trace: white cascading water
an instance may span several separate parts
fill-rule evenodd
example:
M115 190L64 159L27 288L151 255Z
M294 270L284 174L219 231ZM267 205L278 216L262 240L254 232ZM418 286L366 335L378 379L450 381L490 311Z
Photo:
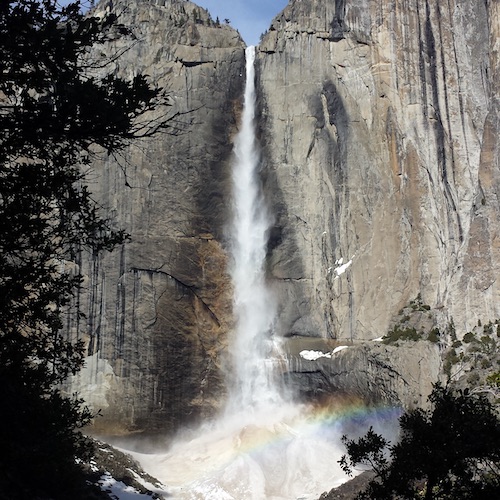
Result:
M229 414L241 410L254 412L267 405L280 402L281 397L275 376L277 367L279 347L277 341L271 334L276 315L276 309L274 299L265 282L265 262L268 233L271 223L260 189L259 172L260 153L255 133L255 112L256 104L254 74L255 47L251 46L246 49L246 81L243 110L240 130L235 140L234 152L235 158L233 169L233 220L231 228L232 265L230 271L234 288L234 309L236 325L231 354L233 368L228 407Z
M254 46L247 49L247 76L242 124L234 146L233 190L234 214L231 230L232 265L230 270L234 287L234 309L236 324L231 351L231 372L228 377L229 395L226 410L216 421L208 423L190 434L190 438L179 439L165 453L145 454L133 453L145 470L164 484L169 497L176 499L207 500L315 500L323 493L347 480L337 462L342 454L340 436L344 432L346 414L356 415L355 428L362 420L366 424L366 408L362 405L339 400L326 407L295 404L283 395L278 375L283 362L278 343L272 334L276 313L274 298L265 281L265 262L268 230L271 223L260 189L259 174L260 155L255 133ZM379 431L376 419L369 422Z

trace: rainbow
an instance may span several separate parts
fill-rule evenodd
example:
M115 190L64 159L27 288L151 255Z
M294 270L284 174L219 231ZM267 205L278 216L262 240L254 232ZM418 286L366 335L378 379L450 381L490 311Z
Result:
M346 397L336 397L319 404L283 404L259 413L243 412L238 416L222 417L209 428L205 427L194 434L194 438L175 443L169 451L163 454L147 455L136 455L143 468L167 486L174 499L200 499L219 498L239 500L276 498L282 500L318 498L321 493L341 484L349 478L341 471L338 461L345 451L341 441L343 435L353 438L364 434L370 426L390 439L397 437L398 418L401 414L401 408L379 405L368 406L359 399Z
M274 446L278 443L287 441L294 437L304 437L331 438L333 434L339 442L342 435L357 436L363 435L371 426L380 433L389 428L393 430L392 435L396 436L397 422L403 411L400 407L383 405L366 405L360 398L344 397L328 400L328 403L296 406L300 410L288 418L280 416L269 425L250 424L242 428L245 439L238 451L242 453L251 453L262 452L266 447Z

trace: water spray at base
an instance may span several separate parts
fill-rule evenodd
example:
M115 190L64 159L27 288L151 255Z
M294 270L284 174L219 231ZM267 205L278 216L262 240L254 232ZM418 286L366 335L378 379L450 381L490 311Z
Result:
M348 433L352 437L364 434L370 426L390 439L395 438L394 424L401 413L397 410L385 407L369 408L359 401L339 398L327 406L299 405L285 404L281 406L271 406L259 412L253 411L250 417L240 413L231 416L226 414L215 422L199 428L193 437L180 440L165 453L149 454L134 454L145 470L164 484L170 496L175 499L186 500L317 500L322 493L338 486L349 479L341 470L338 461L344 452L341 442L341 435Z

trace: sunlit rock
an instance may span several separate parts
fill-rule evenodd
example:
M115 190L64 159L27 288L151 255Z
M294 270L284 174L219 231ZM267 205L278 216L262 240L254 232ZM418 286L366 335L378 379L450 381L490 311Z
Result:
M387 331L392 317L421 291L424 302L439 311L441 327L453 318L459 337L476 324L479 318L495 319L500 316L499 285L499 209L496 196L500 187L498 133L499 126L498 73L499 3L472 0L443 2L371 0L294 0L275 18L259 49L257 70L260 101L260 125L264 152L267 189L277 218L271 241L270 269L281 303L280 329L285 334L321 336L335 338L368 339ZM353 260L347 269L337 262Z

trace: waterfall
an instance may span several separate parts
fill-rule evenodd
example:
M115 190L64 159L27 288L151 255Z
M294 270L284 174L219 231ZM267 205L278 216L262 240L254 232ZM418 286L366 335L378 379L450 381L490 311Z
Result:
M192 500L316 500L322 493L346 481L347 477L337 463L343 452L340 440L346 426L354 425L356 429L367 419L376 431L380 430L364 405L358 401L333 397L322 404L299 404L284 396L277 376L282 360L279 342L272 334L276 317L276 303L265 281L265 265L267 237L272 221L263 198L259 176L260 153L255 131L255 110L256 106L254 65L255 49L250 46L246 51L247 58L245 95L240 130L235 139L233 173L233 219L230 227L231 257L230 271L234 288L234 304L235 326L230 349L231 369L228 374L229 393L227 407L221 415L173 443L165 453L133 454L145 470L165 484L167 493L175 499Z
M267 404L280 401L281 397L277 388L275 377L275 371L278 349L277 341L271 336L276 313L275 301L265 282L265 262L268 233L272 220L268 213L262 195L259 176L260 152L255 130L255 110L256 106L254 61L255 57L255 47L251 46L246 49L246 81L240 131L235 140L233 174L233 221L230 229L232 246L232 264L230 269L234 290L234 309L236 324L231 350L232 364L231 384L229 398L229 411L244 410L255 410Z

